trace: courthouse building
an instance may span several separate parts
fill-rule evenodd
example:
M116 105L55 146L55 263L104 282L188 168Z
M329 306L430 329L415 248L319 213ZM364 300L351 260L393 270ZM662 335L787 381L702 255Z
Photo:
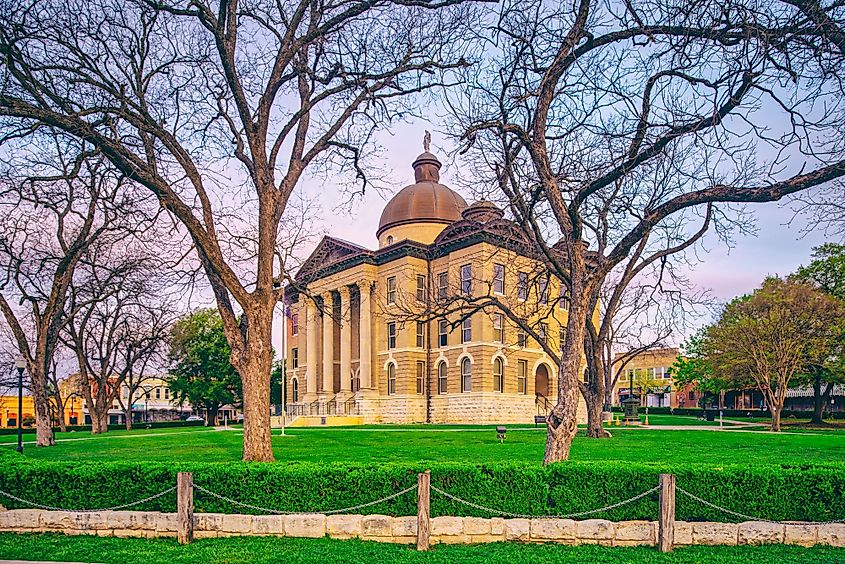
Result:
M287 315L287 373L286 408L289 418L316 419L324 425L331 416L362 423L489 423L534 422L537 415L544 415L556 400L556 365L540 346L506 317L499 308L489 306L468 316L455 311L457 307L482 298L494 298L508 305L517 316L529 320L537 336L559 351L569 301L555 281L542 271L520 229L496 206L486 200L468 205L462 196L439 182L440 161L427 150L413 162L415 182L401 190L385 206L377 229L378 249L373 250L326 235L286 289Z

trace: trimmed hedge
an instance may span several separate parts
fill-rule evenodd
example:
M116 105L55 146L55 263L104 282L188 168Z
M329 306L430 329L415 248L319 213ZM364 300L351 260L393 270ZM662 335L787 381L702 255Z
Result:
M702 417L704 409L700 408L681 408L659 407L648 407L648 413L651 415L670 415L691 416ZM733 417L745 417L749 416L757 418L770 418L772 414L767 410L762 411L754 409L737 410L733 409L723 409L722 412L724 417L728 418ZM783 410L781 413L781 420L790 418L809 419L813 416L813 411L789 410ZM839 411L831 412L825 411L824 417L827 419L845 419L845 411ZM620 413L624 411L621 406L612 406L611 411ZM640 414L644 414L646 408L643 406L638 407ZM715 409L718 417L718 409Z
M432 484L463 499L510 513L535 515L566 514L598 508L632 497L656 485L660 472L674 472L679 486L711 502L756 517L774 520L822 521L845 518L845 464L802 466L775 465L714 467L700 464L677 465L595 462L567 462L546 467L520 464L483 465L452 463L417 465L386 464L238 463L197 463L185 464L117 462L76 464L14 459L15 452L4 455L0 469L0 490L38 503L70 509L98 509L138 500L174 485L177 471L193 471L195 483L222 495L254 505L285 511L328 511L373 501L415 484L417 473L430 468ZM614 520L657 519L657 491L643 499L608 512L588 516ZM677 519L731 521L730 517L679 494L677 500ZM416 515L416 495L412 493L357 511L366 514ZM449 500L432 491L431 515L488 516L492 515ZM194 501L197 512L249 512L197 490ZM132 509L176 511L175 492ZM8 508L26 507L8 498L1 501Z
M179 427L188 427L203 426L205 421L165 421L142 423L133 423L133 430ZM66 427L68 432L75 431L91 431L91 425L71 425ZM0 428L0 435L13 435L17 434L17 427L11 428ZM108 425L108 430L125 430L125 424L112 424ZM24 434L35 434L35 427L22 429ZM60 432L60 427L54 427L54 432Z

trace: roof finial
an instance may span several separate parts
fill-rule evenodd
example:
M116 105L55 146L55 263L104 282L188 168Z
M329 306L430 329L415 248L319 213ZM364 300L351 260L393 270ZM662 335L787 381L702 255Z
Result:
M430 132L426 129L425 132L423 142L424 151L426 152L430 152L431 136Z

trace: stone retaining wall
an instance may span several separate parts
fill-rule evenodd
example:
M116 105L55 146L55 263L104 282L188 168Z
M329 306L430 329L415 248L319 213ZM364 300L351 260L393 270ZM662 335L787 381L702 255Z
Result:
M633 521L614 522L597 519L578 521L563 519L516 519L461 517L436 517L431 519L431 543L465 544L504 541L531 542L554 542L566 544L595 544L613 546L656 545L657 522ZM376 515L333 515L313 514L281 515L255 515L196 513L194 538L257 535L269 535L317 538L327 536L340 539L358 538L382 542L410 544L416 542L417 518ZM90 535L124 537L176 537L177 523L176 513L128 511L107 511L86 513L34 510L0 511L0 532L56 532L72 535ZM781 543L809 546L821 544L845 548L845 523L831 524L744 522L738 524L707 522L675 522L675 545L751 545Z

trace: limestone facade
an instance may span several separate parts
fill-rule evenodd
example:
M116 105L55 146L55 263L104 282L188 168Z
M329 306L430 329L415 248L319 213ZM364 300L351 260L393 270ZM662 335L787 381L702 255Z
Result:
M504 219L502 211L487 201L467 206L461 197L439 182L439 162L428 152L415 161L417 183L400 192L386 207L378 233L380 248L374 251L330 237L324 238L297 274L295 283L287 289L287 415L361 415L365 423L534 423L536 415L544 415L557 399L556 362L540 344L543 339L550 351L559 351L566 326L568 300L557 281L545 274L514 223ZM490 300L497 300L532 326L533 337L521 329ZM468 313L473 304L484 300L487 305ZM583 421L586 412L582 404L579 411Z

